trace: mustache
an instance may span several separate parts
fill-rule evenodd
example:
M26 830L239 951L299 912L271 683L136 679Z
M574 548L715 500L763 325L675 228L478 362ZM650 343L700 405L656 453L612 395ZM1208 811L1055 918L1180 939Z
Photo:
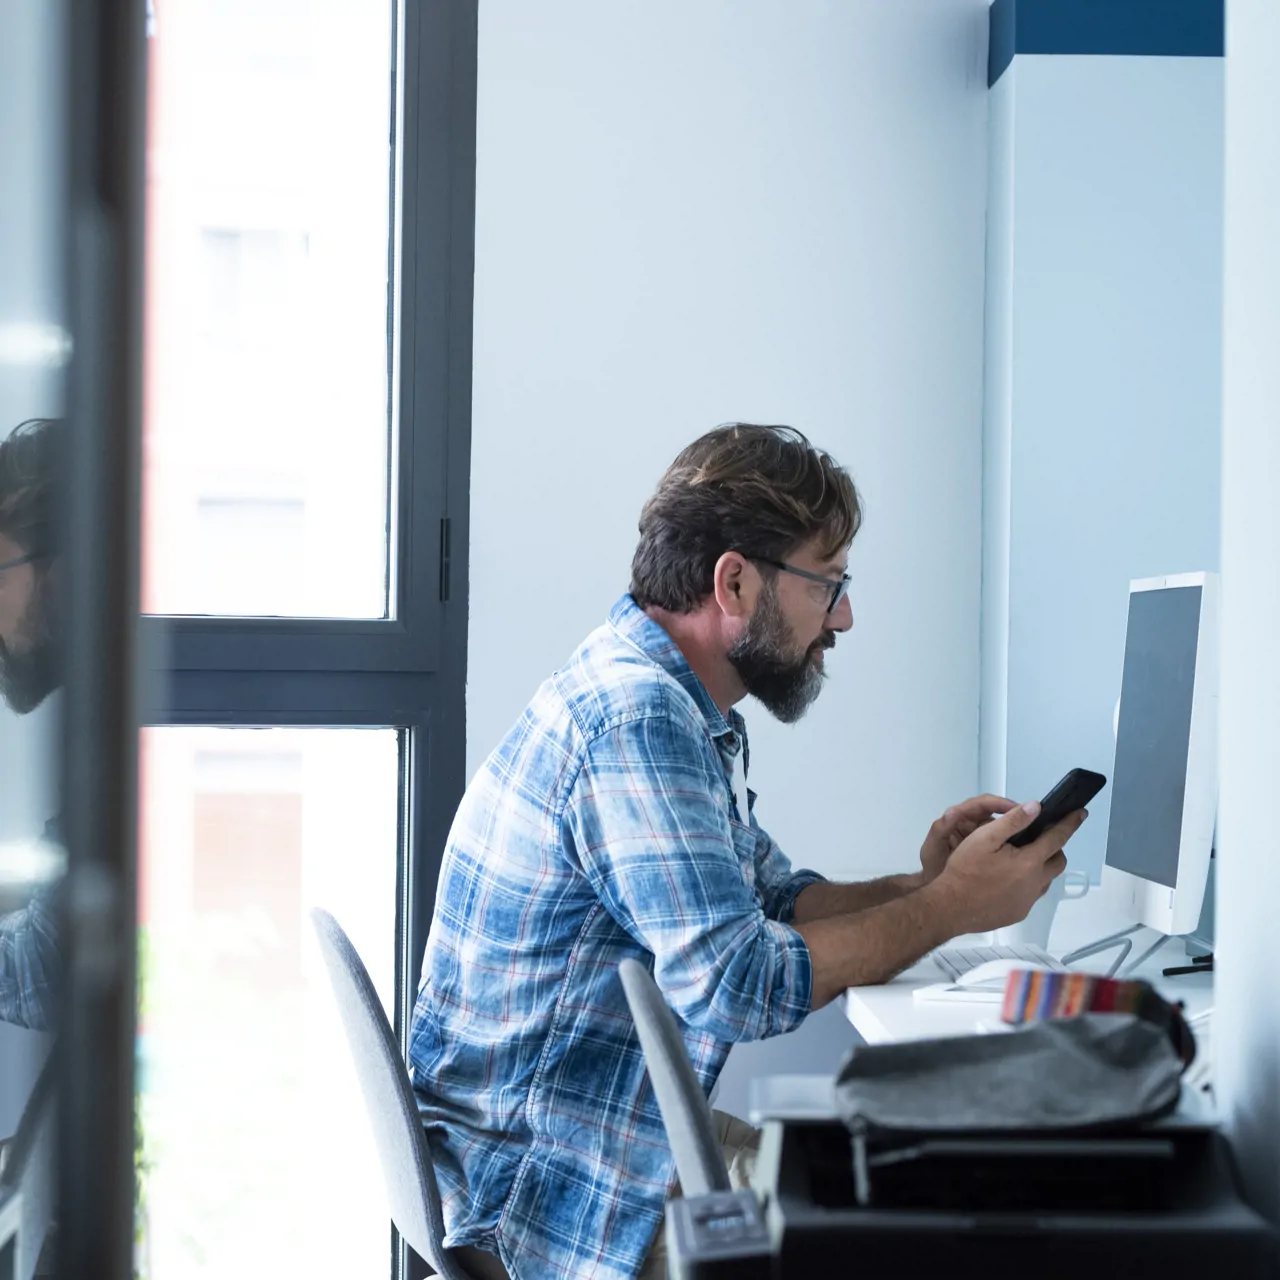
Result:
M836 642L836 637L834 632L826 631L816 640L810 645L809 652L815 652L822 649L830 649L834 647Z

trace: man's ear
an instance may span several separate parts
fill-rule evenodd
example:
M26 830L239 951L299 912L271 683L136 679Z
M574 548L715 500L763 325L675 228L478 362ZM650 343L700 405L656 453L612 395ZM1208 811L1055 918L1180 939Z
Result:
M737 551L729 551L722 554L716 563L713 573L713 590L717 605L725 616L738 619L747 619L754 609L756 598L760 585L760 576L754 565Z

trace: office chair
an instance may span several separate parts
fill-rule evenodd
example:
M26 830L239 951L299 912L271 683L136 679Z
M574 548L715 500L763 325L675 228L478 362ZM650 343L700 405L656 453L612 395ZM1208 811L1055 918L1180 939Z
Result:
M445 1234L440 1198L429 1149L404 1062L376 990L353 944L332 915L318 908L310 912L353 1059L381 1163L392 1220L402 1237L445 1280L475 1280L442 1243Z
M634 959L622 960L618 970L635 1024L664 1125L675 1161L684 1198L731 1190L730 1178L709 1106L691 1066L674 1017L649 972Z
M51 1054L43 1067L25 1107L12 1141L7 1147L0 1182L0 1192L16 1191L19 1195L17 1247L12 1257L12 1272L3 1273L24 1280L39 1275L52 1275L52 1271L40 1269L42 1250L53 1219L56 1176L56 1065ZM46 1267L53 1264L45 1258Z

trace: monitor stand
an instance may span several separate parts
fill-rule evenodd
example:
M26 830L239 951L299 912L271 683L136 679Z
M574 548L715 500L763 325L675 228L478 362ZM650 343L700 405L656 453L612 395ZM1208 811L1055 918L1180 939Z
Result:
M1115 947L1121 949L1107 975L1114 977L1134 946L1130 937L1144 926L1135 924L1119 932L1105 937L1060 957L1060 961L1065 967L1069 968L1078 961Z
M1147 927L1141 924L1134 924L1119 932L1108 936L1062 956L1059 961L1069 969L1078 961L1113 948L1119 948L1119 953L1108 972L1107 977L1124 976L1131 974L1170 940L1170 935L1162 935L1121 970L1133 947L1132 935Z
M1068 969L1081 960L1113 948L1119 948L1119 953L1108 972L1107 977L1127 977L1132 975L1153 955L1176 936L1181 937L1185 935L1159 935L1156 940L1126 966L1125 962L1133 947L1132 935L1147 926L1136 924L1064 955L1059 960ZM1213 956L1211 952L1206 955L1192 957L1192 963L1184 966L1175 966L1163 970L1164 976L1213 971Z

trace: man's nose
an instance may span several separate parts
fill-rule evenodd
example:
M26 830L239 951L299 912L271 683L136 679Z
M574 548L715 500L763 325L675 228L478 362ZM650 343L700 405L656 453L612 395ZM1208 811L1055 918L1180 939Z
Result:
M829 628L834 631L845 632L851 629L854 622L851 603L849 598L846 594L841 600L836 609L829 617Z

